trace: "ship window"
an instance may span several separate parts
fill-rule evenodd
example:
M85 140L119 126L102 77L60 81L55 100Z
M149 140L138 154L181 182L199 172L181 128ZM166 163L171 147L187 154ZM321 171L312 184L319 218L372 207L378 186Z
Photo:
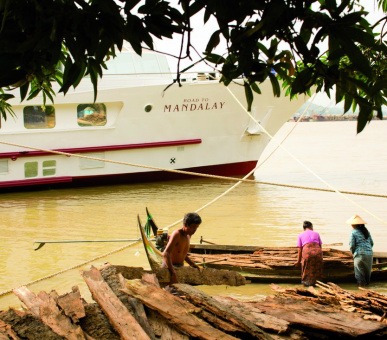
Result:
M106 125L107 119L106 109L106 105L102 103L97 103L93 104L82 104L78 105L77 110L77 119L78 125L83 127L94 126L102 126Z
M42 165L43 171L43 176L52 176L56 174L56 161L54 160L47 160L49 161L44 161Z
M39 176L38 175L38 162L27 162L24 164L24 168L25 178L30 178Z
M80 168L83 169L103 168L105 167L105 162L92 159L80 158ZM97 153L88 153L87 156L90 157L105 159L105 153L103 152L99 152Z
M0 173L8 173L8 160L0 160Z
M44 106L46 107L38 106L26 106L23 110L24 126L28 129L49 129L55 127L55 110L53 106Z

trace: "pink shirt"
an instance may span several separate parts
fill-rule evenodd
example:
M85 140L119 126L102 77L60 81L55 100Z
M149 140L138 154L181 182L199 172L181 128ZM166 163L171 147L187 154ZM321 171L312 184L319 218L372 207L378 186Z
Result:
M320 236L317 232L310 230L305 230L305 231L298 235L297 247L302 247L306 244L311 243L316 243L320 244L321 247L322 243Z

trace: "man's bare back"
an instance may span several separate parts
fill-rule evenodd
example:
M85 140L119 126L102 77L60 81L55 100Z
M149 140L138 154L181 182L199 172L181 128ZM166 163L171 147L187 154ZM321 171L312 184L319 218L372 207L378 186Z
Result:
M190 242L190 235L185 234L182 229L181 229L174 231L171 236L166 249L169 247L170 249L170 254L171 260L173 265L183 265L185 259L189 250Z
M191 237L196 231L202 221L199 215L195 213L187 213L184 218L183 226L181 229L174 231L171 235L167 245L163 253L164 264L169 270L171 275L171 279L170 284L176 283L178 282L174 268L174 266L182 266L185 260L191 267L199 268L187 255L189 250Z

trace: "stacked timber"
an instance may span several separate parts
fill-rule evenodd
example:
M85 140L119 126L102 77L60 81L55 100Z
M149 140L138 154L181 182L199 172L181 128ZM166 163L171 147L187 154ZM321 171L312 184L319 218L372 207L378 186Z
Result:
M228 297L210 296L193 286L181 283L170 286L165 289L161 288L155 274L143 273L141 279L126 280L119 270L124 270L123 266L106 266L100 270L93 267L88 271L83 271L82 275L90 291L94 302L86 302L81 296L79 289L75 287L67 294L59 295L54 291L49 293L43 292L36 295L25 287L16 288L14 292L25 305L23 310L10 309L0 312L0 340L37 339L84 339L88 340L143 339L183 340L194 339L290 339L297 340L338 338L345 339L365 338L386 339L387 323L371 320L365 320L359 311L348 312L335 305L324 305L328 300L316 300L312 302L295 297L296 290L286 296L286 290L273 286L277 293L277 297L269 297L260 302L242 302ZM352 293L328 286L321 289L321 294L328 294L331 290L336 291L347 298ZM383 300L387 299L368 290L361 293L366 299ZM196 269L187 268L192 271Z
M205 266L213 268L233 270L259 275L261 279L268 277L269 282L278 281L282 278L285 281L291 282L295 280L300 281L300 268L296 268L295 264L297 260L298 252L298 247L267 247L248 254L233 253L213 254L207 254L189 253L190 258L197 263L204 263ZM344 251L331 248L323 248L324 272L324 280L343 279L354 278L352 254L348 251Z
M360 291L359 293L345 290L333 283L327 283L319 282L315 285L321 289L315 289L314 287L302 288L285 288L272 284L271 287L279 296L307 301L324 305L331 305L336 306L347 312L356 312L361 314L365 320L374 320L385 323L387 324L386 314L387 310L387 297L384 295L371 290L359 287Z

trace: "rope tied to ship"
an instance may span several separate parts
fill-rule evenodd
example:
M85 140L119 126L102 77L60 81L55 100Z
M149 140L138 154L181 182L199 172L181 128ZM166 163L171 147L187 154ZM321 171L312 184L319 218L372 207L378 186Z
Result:
M96 257L90 260L86 261L82 263L52 274L46 276L28 283L24 284L24 286L29 286L72 270L83 266L99 259L121 251L137 244L141 241L137 241L130 244ZM231 191L244 181L249 182L255 182L260 183L259 181L251 180L245 180L250 176L272 156L279 146L277 146L269 155L242 179L230 178L229 179L238 182L231 187L222 194L211 201L197 210L198 211L202 210L210 205L214 203L221 198ZM74 154L76 155L60 152L56 152L54 153L65 154L65 156L73 156L94 159L98 160L102 160L94 157L85 156ZM0 293L0 297L7 295L13 292L14 289L19 287L16 287ZM281 143L283 143L286 139L299 123L300 119L284 138ZM196 174L199 176L206 177L210 176L222 179L226 179L221 176L208 175L204 174ZM5 144L28 148L28 147L0 141L0 143ZM182 221L182 218L166 228L168 229L171 227L176 225ZM305 109L300 118L302 118L311 104L313 99ZM36 150L43 151L51 152L51 150L45 150L37 148L31 148ZM104 160L102 161L117 163L114 161ZM170 171L170 169L162 169L166 171ZM176 170L178 172L182 171Z
M29 286L34 284L59 275L74 269L79 268L92 262L108 256L126 249L136 245L140 243L141 239L137 241L129 244L103 254L95 257L94 258L84 262L60 271L35 280L21 285L17 287L10 289L6 291L0 292L0 297L7 295L12 293L14 289L18 288L22 286Z
M387 225L387 222L377 216L365 208L348 197L342 192L337 189L331 185L315 172L291 153L290 151L283 147L282 142L280 143L261 125L252 115L238 99L231 90L227 86L227 89L231 95L232 95L236 102L240 105L242 109L257 125L266 135L280 147L292 158L314 176L328 187L329 187L331 191L335 192L354 205L368 214L373 217L380 222ZM300 121L301 119L297 120Z
M277 143L276 147L268 156L246 175L242 178L238 178L206 174L180 170L170 169L124 162L116 161L94 157L51 150L28 146L8 142L0 141L0 144L8 145L35 150L42 151L54 154L63 155L67 157L76 157L131 166L149 169L189 175L237 182L223 193L200 208L196 210L197 213L219 200L242 183L252 183L287 187L292 188L330 192L335 192L341 195L355 205L378 220L387 225L387 223L358 204L344 195L345 194L369 196L372 197L387 198L387 195L370 194L357 192L339 191L324 180L282 146L283 143L296 127L313 101L314 95L297 122L281 142L278 142L245 108L227 86L227 89L244 111L261 129L269 138ZM279 147L280 147L301 165L331 189L317 188L266 182L256 180L248 179L252 174L270 158ZM81 267L92 262L123 250L138 244L141 241L137 241L104 254L100 255L82 263L63 270L58 272L24 284L24 286L28 286L64 273L73 269ZM0 297L12 293L15 288L8 290L0 293ZM166 227L167 230L183 221L181 219Z

